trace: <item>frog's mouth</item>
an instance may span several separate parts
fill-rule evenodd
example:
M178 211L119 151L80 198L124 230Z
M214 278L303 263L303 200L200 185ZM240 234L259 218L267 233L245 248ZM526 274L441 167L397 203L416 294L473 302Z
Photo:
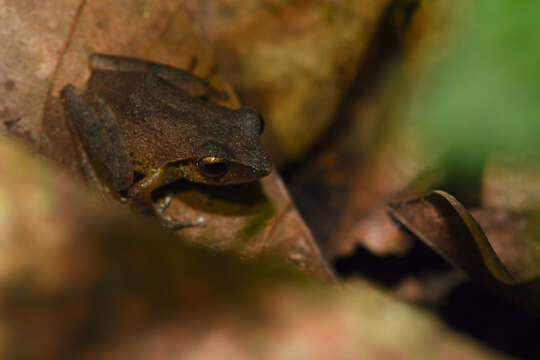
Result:
M212 185L229 185L240 184L255 181L264 176L270 174L270 169L265 169L259 170L243 164L217 157L208 156L196 160L180 161L174 162L169 164L170 169L167 173L181 173L182 175L175 178L183 178L191 182Z

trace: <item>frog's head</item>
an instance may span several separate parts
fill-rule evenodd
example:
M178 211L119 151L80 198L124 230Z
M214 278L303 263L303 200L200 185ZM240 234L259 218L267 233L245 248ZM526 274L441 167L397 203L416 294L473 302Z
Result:
M196 152L197 156L184 163L182 170L186 179L193 182L217 185L239 184L254 181L267 175L271 172L272 164L270 157L261 144L260 137L264 128L264 121L261 115L253 109L244 108L232 111L233 115L225 119L215 119L212 125L208 130L211 134L204 143L199 146Z

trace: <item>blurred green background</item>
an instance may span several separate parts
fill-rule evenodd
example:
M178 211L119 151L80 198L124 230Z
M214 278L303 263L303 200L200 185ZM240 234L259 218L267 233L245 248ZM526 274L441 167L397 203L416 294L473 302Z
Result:
M410 106L410 118L423 131L430 146L439 149L443 146L450 146L447 156L451 163L466 171L477 166L477 160L492 151L512 155L536 155L540 146L540 125L538 116L540 112L540 44L538 37L540 30L539 14L540 3L523 1L515 2L492 0L479 0L470 5L470 14L455 21L455 41L444 60L433 69L420 95Z

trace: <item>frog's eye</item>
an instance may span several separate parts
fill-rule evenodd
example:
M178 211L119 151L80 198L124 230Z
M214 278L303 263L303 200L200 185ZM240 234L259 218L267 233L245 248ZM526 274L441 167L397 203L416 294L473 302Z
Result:
M259 127L259 134L260 136L263 132L265 127L265 123L264 118L261 114L258 114L260 124Z
M211 156L201 158L197 163L197 168L205 175L209 177L219 177L225 174L229 167L229 163L225 159Z

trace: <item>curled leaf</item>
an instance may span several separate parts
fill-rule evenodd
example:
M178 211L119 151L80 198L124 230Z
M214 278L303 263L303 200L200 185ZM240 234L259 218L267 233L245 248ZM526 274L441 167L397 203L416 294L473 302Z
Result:
M460 268L472 278L479 281L494 291L503 294L536 315L540 317L540 278L530 279L520 278L511 273L500 257L495 251L479 225L469 212L451 195L443 191L435 191L423 197L410 201L389 205L390 213L396 220L456 267Z
M443 191L435 191L419 199L402 203L390 205L391 215L448 261L468 273L477 275L483 278L493 279L508 284L516 283L516 280L501 261L491 246L479 225L463 206L451 195Z

